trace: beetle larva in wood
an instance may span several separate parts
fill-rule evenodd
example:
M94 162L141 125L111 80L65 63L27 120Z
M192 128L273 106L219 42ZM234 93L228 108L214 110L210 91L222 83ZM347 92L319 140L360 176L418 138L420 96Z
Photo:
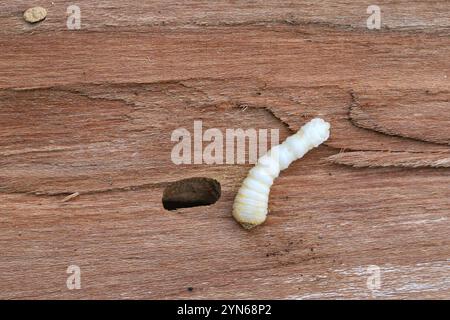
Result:
M281 170L285 169L294 161L302 157L311 149L318 146L328 139L329 135L330 124L322 119L316 118L307 123L296 133L290 136L281 144L274 147L270 150L266 154L259 158L255 166L249 172L237 194L233 206L233 217L246 229L250 229L262 223L267 219L269 192L275 178L277 178Z

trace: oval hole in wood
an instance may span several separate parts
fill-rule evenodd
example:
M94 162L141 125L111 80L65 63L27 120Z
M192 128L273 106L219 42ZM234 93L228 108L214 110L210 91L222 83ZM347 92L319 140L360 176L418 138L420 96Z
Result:
M199 177L194 177L172 182L164 190L162 199L163 207L167 210L175 210L180 208L184 208L210 205L215 203L221 197L221 185L217 180L209 178Z

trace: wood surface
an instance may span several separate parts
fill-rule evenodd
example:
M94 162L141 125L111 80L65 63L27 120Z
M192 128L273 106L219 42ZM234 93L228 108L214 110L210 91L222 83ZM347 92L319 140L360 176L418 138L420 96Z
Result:
M66 1L7 0L0 2L0 299L214 299L225 298L248 299L450 299L450 1L444 1L261 1L156 1L80 0L81 30L66 29ZM231 218L232 202L238 188L251 165L174 165L170 157L172 148L171 133L180 126L192 131L194 120L203 120L203 128L236 128L279 129L282 140L315 115L332 122L331 139L283 172L272 188L268 222L248 233ZM161 203L164 190L171 182L192 177L206 177L220 181L221 198L213 205L166 211ZM23 21L22 12L36 4L48 9L46 20L32 25ZM375 3L383 9L381 30L366 29L367 7ZM69 290L66 285L68 265L78 265L81 270L81 290ZM380 288L372 290L366 286L372 264L380 268Z

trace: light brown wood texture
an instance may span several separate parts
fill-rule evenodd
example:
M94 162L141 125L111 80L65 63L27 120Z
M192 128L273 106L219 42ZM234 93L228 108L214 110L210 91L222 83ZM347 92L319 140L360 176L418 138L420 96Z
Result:
M23 21L22 13L36 2L7 0L0 3L0 224L0 299L163 299L188 298L329 299L450 299L450 15L450 2L446 1L214 1L78 1L81 11L81 30L66 29L66 1L42 1L38 4L49 11L46 20L32 26ZM193 132L194 120L203 120L203 128L280 129L280 139L284 139L315 115L331 122L332 138L284 171L271 189L268 222L249 232L241 228L231 217L232 201L251 164L174 165L170 156L175 143L170 140L173 131L181 126ZM162 206L163 190L170 182L192 177L209 177L221 182L222 196L214 205L167 211ZM382 29L366 29L367 7L375 3L382 8ZM68 265L81 267L81 290L69 290L66 285ZM380 267L380 287L372 291L367 285L371 264Z

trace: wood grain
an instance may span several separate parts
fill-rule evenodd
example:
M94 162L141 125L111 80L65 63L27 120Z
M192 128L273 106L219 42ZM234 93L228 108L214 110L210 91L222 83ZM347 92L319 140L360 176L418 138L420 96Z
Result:
M450 110L450 3L446 1L377 1L382 10L382 29L366 30L368 1L183 1L78 1L82 15L82 30L68 30L65 24L68 1L42 1L39 5L49 10L46 20L33 26L23 22L22 12L36 3L23 0L0 3L0 251L0 299L172 299L176 298L343 299L450 299L450 177L449 164ZM176 165L170 159L172 147L171 132L182 127L192 131L195 120L203 120L203 128L279 129L281 141L315 115L332 122L331 139L283 172L271 190L269 221L251 232L244 231L231 217L232 202L238 188L251 165L192 164ZM165 211L161 197L170 182L193 177L208 177L221 182L221 197L214 205ZM69 290L66 286L68 265L81 267L81 290ZM367 287L371 264L380 267L381 285L374 291Z
M357 151L353 152L346 152L338 153L327 158L330 162L348 165L356 167L405 167L409 168L428 167L433 167L437 168L442 167L450 167L450 153L425 153L403 152L375 151Z

